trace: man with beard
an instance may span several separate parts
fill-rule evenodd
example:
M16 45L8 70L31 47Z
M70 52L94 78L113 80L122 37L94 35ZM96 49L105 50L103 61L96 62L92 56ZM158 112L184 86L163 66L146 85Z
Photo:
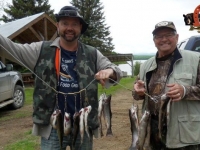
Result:
M0 44L6 49L5 54L8 50L13 56L19 60L36 74L33 98L34 101L33 106L33 134L36 135L41 136L41 150L51 150L66 149L67 146L72 146L72 141L74 141L74 149L88 150L92 150L93 142L92 136L97 134L99 124L98 121L98 80L102 86L108 87L114 83L113 80L119 82L122 76L122 72L117 66L113 64L94 47L84 44L79 41L79 37L87 30L88 25L80 15L75 7L70 6L66 6L61 9L59 13L55 15L57 22L57 27L58 37L53 41L44 41L27 44L17 44L0 35ZM89 105L92 107L91 111L88 117L88 128L91 138L84 134L83 143L81 144L80 133L75 140L75 136L71 133L63 137L61 132L56 132L64 130L59 126L60 120L54 118L59 114L52 115L56 109L61 111L62 116L62 120L65 113L70 114L71 118L72 130L73 128L73 115ZM50 118L57 121L58 122L51 122ZM62 128L63 121L61 122L61 126ZM51 127L54 126L57 130Z

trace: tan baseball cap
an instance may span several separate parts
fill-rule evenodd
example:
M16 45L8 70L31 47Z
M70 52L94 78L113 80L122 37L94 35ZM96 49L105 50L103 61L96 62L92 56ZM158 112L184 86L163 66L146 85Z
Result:
M157 23L155 26L155 28L152 33L154 35L157 30L161 28L170 28L174 30L175 32L176 30L176 28L173 22L169 21L164 21Z

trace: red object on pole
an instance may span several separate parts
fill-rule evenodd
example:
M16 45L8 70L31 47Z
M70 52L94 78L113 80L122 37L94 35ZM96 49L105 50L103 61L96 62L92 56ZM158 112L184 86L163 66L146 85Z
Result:
M198 27L200 27L200 22L199 21L200 17L199 19L200 9L200 5L198 5L194 11L193 16L194 21L193 26Z

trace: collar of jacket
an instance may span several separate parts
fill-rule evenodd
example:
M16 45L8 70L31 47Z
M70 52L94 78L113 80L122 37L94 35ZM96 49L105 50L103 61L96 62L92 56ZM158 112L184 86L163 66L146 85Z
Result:
M173 69L174 63L180 59L182 59L182 56L178 48L176 46L176 49L174 51L174 59L172 61L168 74L168 76L172 73ZM152 75L153 70L155 70L157 68L156 57L158 53L158 51L155 56L154 60L151 67L150 66L150 71L146 73L146 79L147 85L148 85Z
M178 48L176 47L177 48L173 51L174 55L174 59L172 61L172 65L171 65L173 68L173 64L178 60L182 58L182 56ZM154 60L151 67L150 66L150 71L152 71L156 69L157 67L156 55L157 56L158 56L158 52L157 52L154 58ZM171 68L170 67L170 69L171 69ZM170 72L170 71L169 70L169 72Z
M53 46L60 48L59 41L60 41L60 37L57 37L51 44L50 46L52 47Z

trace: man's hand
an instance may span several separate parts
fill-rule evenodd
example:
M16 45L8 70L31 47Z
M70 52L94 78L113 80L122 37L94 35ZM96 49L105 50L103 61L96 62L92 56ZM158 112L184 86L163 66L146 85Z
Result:
M167 86L169 89L167 93L166 93L168 97L169 97L173 100L171 101L178 101L182 99L184 93L184 89L183 86L180 85L176 83L177 84L167 84Z
M144 81L140 80L138 80L134 85L134 87L133 87L135 91L139 96L143 96L145 91L146 91Z
M113 69L109 68L110 69L100 70L97 74L96 72L95 78L100 81L100 83L104 88L105 85L106 79L107 81L110 77L111 78L115 80L116 79L116 75Z

